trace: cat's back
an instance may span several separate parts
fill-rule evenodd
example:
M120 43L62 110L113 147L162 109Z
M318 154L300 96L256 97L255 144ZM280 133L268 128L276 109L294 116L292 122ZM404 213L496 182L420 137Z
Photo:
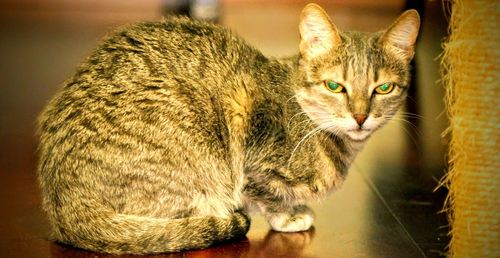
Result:
M178 135L180 131L189 129L191 135L200 134L199 141L205 141L220 128L225 103L243 84L241 78L252 78L252 73L261 72L259 65L266 64L268 60L259 52L229 30L216 25L182 18L169 18L161 21L140 23L120 28L106 38L68 80L46 107L39 118L39 132L41 139L41 156L62 158L66 155L48 155L49 150L58 150L67 145L72 146L60 153L83 151L87 152L92 146L88 143L100 143L105 149L114 141L126 147L121 149L135 149L139 152L153 143L161 142L167 145L174 140L167 135Z
M83 66L83 70L94 68L109 78L123 71L127 71L131 76L168 77L187 77L200 80L222 76L229 70L236 70L240 67L249 64L245 61L257 56L262 56L260 52L251 47L241 38L226 28L209 23L197 21L181 17L175 17L153 22L144 22L124 27L111 34L97 49Z

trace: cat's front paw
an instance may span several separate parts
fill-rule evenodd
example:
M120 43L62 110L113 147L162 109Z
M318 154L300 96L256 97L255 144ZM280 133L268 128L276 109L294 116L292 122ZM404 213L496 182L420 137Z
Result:
M280 212L276 213L267 214L267 219L273 230L283 232L294 232L305 231L309 229L312 225L314 221L314 214L311 209L304 205L293 207L293 211L290 213Z

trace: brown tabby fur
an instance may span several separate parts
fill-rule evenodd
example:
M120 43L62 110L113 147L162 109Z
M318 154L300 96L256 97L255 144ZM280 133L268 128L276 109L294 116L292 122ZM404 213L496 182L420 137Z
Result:
M78 69L46 107L39 119L40 148L39 179L43 196L43 207L51 223L54 240L85 249L110 253L160 253L202 248L221 242L243 238L250 227L248 211L255 208L264 214L274 229L282 231L305 231L312 225L313 215L305 203L322 197L340 187L354 158L370 134L391 118L404 101L414 40L419 16L413 11L406 12L388 31L371 34L338 31L319 6L311 4L304 9L301 20L301 51L299 55L286 59L268 58L226 29L210 24L179 18L137 24L119 30L104 41ZM391 94L376 97L372 90L383 82L394 82L397 86ZM347 93L332 93L323 86L324 80L334 80L344 84ZM366 129L357 128L354 114L367 114Z

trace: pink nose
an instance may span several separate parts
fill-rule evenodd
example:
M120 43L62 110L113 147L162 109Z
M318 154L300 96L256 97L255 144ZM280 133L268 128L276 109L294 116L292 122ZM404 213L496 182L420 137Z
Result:
M354 117L356 121L359 126L362 126L365 121L366 121L367 117L367 115L365 114L354 114L353 117Z

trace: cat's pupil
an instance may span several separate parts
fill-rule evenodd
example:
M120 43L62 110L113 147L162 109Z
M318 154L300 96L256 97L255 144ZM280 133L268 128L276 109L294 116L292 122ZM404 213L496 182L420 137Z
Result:
M328 83L328 87L333 91L337 90L339 88L340 84L332 81L329 81Z
M375 92L379 94L387 94L391 92L394 88L394 84L389 82L388 82L378 86L375 90Z
M382 85L381 84L380 89L383 91L387 91L388 90L390 86L389 83L386 83Z

